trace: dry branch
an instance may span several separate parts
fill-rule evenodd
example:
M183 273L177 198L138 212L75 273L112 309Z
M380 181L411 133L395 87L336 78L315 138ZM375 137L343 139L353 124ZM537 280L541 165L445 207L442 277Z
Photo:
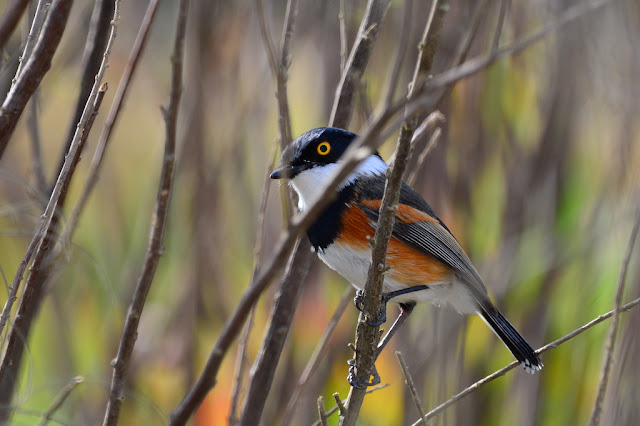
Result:
M80 384L84 381L84 377L78 376L72 379L60 392L51 405L42 415L41 421L39 422L39 426L43 426L47 424L55 413L64 403L74 389Z
M336 93L336 97L338 101L334 103L331 115L329 122L330 126L346 128L352 115L355 102L358 85L363 75L369 60L379 30L388 10L390 3L388 0L369 0L357 37L348 59L338 87Z
M629 240L619 276L615 299L612 319L608 335L605 346L605 353L600 382L589 424L591 426L598 426L600 422L602 407L607 389L608 381L615 348L618 320L622 297L628 269L640 224L640 208L636 213L636 217L633 228L630 235Z
M50 67L52 58L58 46L66 25L73 0L55 0L52 5L32 54L28 59L23 69L7 95L0 110L0 158L1 158L18 121L26 105Z
M107 88L106 83L92 91L67 157L42 218L12 284L10 294L1 316L6 320L10 314L12 303L16 300L18 287L30 258L34 258L17 313L10 333L6 350L0 366L0 407L9 407L15 389L22 358L33 320L37 314L43 298L43 287L51 267L50 250L55 243L55 232L58 226L59 212L66 199L67 191L93 123ZM0 423L6 422L11 414L11 408L0 410Z
M259 424L266 400L273 381L274 374L294 315L303 286L299 278L306 276L311 259L308 241L304 249L294 248L286 273L272 312L268 329L258 356L252 369L254 372L250 379L250 384L243 415L241 421L241 425L252 425ZM299 239L301 246L307 239Z
M394 160L387 172L387 178L372 250L371 261L364 289L363 308L356 332L356 347L354 363L355 371L355 381L361 383L369 382L378 352L378 343L380 339L380 328L367 325L378 318L382 307L381 299L384 277L386 253L393 229L403 175L411 153L411 139L418 120L408 113L401 127ZM415 90L420 89L430 69L424 67L431 66L432 58L427 55L434 55L440 27L432 28L437 1L433 0L431 12L426 24L421 43L421 47L407 99L413 99ZM366 388L351 387L349 394L347 410L340 420L341 426L352 426L356 422L364 399ZM441 4L440 11L447 10ZM390 102L390 93L385 101ZM439 16L438 22L442 21L443 16ZM432 50L425 47L431 46Z
M101 63L102 55L108 39L109 29L114 12L115 0L97 0L95 3L84 51L83 56L83 72L80 84L80 90L77 100L74 114L70 122L65 141L65 147L59 160L58 166L55 170L59 170L64 162L64 156L72 140L75 131L75 127L82 113L84 105L91 91L95 76L99 69Z
M168 108L163 111L165 123L166 141L158 190L152 218L149 242L141 272L129 307L116 357L112 364L114 369L112 379L110 393L103 424L108 426L117 424L124 396L124 389L127 370L130 362L138 332L138 326L146 300L149 291L163 250L163 238L169 207L171 191L173 186L176 158L175 150L176 144L177 123L180 101L182 93L182 79L184 48L189 0L180 0L177 18L177 27L171 59L172 68L171 89Z
M29 3L29 0L15 0L6 6L5 12L0 21L0 51L4 50L9 39Z
M436 416L446 409L482 386L505 374L509 371L520 365L519 361L514 361L497 371L476 382L433 409L426 414L425 419L421 419L413 423L412 426L424 424L424 420L428 420ZM562 337L538 349L536 353L540 354L554 349L561 344L566 342L596 325L612 317L615 311L613 310L597 317L584 325ZM620 307L619 312L627 311L640 304L640 298L638 298Z
M159 0L151 0L148 5L122 77L115 94L113 103L105 120L103 129L92 160L84 186L77 202L69 216L69 220L62 233L61 240L61 246L65 247L70 241L76 228L80 216L98 180L98 175L111 133L116 123L125 100L132 79L147 41L148 35L157 10Z

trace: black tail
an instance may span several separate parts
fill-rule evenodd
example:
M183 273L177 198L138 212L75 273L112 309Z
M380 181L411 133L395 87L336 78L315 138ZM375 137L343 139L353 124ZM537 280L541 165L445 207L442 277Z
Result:
M524 338L494 306L488 307L480 307L480 315L502 341L527 372L532 374L541 369L543 365L538 356Z

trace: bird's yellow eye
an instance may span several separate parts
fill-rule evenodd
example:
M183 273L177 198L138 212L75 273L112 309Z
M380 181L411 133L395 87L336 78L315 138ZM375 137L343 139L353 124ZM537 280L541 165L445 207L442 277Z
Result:
M327 142L325 141L318 144L317 149L318 154L322 155L326 155L330 152L331 148L330 144Z

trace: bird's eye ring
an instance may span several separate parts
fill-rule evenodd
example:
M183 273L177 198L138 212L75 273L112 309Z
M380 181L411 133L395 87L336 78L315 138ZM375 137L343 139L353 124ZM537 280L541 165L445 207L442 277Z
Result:
M328 142L324 141L319 144L318 143L317 150L318 154L322 155L326 155L330 152L331 148L331 146Z

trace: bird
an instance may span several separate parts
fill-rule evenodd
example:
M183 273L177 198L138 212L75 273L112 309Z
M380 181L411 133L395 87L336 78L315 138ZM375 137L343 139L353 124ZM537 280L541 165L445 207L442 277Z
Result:
M386 260L387 271L383 283L383 308L389 300L400 306L400 314L378 346L378 355L399 327L412 312L417 303L429 302L437 306L448 305L460 313L479 315L504 344L527 372L534 373L543 367L540 358L524 338L491 301L485 284L460 244L451 232L430 206L412 187L402 182L392 235L388 245ZM376 151L363 160L337 187L334 197L308 228L307 236L319 258L358 289L355 299L356 307L362 311L363 292L371 259L370 240L375 236L388 165ZM286 179L298 196L298 209L303 212L320 196L326 185L340 165L346 150L357 138L356 134L340 128L322 127L304 132L283 150L279 167L270 174L270 179ZM373 380L365 383L357 382L351 370L348 379L352 386L360 388L376 384L380 381L377 371L372 372ZM381 317L368 324L376 327L387 319L384 308Z

